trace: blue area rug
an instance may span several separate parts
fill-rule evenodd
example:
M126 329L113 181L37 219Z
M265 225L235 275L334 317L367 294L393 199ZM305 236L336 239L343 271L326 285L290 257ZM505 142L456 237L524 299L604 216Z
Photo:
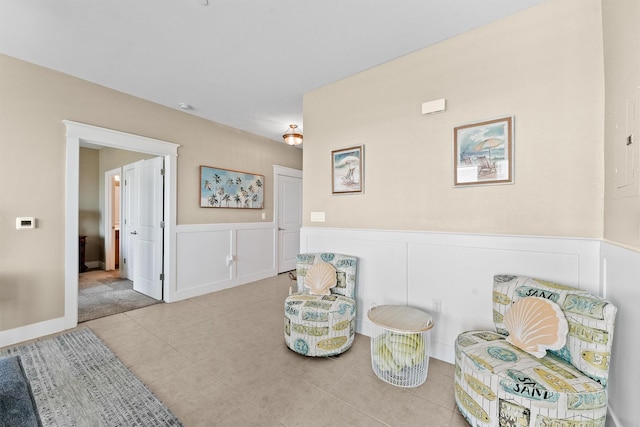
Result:
M110 426L181 427L180 421L151 392L138 378L133 375L90 329L87 328L6 350L0 352L0 357L19 356L23 366L25 375L31 387L41 423L45 427L89 426L94 427Z
M0 358L0 427L37 427L41 425L34 400L29 383L27 379L19 356L8 357Z

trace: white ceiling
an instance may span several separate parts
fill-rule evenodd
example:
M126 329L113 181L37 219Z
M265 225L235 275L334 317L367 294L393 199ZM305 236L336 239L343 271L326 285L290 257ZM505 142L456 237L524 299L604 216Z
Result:
M543 0L208 0L178 0L0 0L0 53L24 60L173 108L182 102L192 105L191 114L279 141L291 122L302 126L302 101L304 93L535 5Z

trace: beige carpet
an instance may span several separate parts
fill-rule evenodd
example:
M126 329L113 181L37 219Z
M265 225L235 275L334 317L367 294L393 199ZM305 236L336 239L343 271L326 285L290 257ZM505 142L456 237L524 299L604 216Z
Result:
M161 302L133 290L133 283L129 280L120 278L117 270L107 272L103 270L94 270L79 274L78 319L79 323L156 304Z

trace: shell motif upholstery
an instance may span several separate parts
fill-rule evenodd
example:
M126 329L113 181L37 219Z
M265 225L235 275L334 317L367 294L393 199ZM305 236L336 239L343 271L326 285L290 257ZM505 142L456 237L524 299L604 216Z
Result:
M336 286L337 283L336 272L335 268L330 264L326 262L320 262L315 264L306 271L306 278L304 286L309 289L309 294L314 295L330 295L331 293L330 289Z
M509 334L505 341L539 358L545 357L547 349L554 350L560 350L565 346L568 329L568 323L558 305L546 299L538 297L528 297L520 300L513 304L506 313L504 323Z
M302 293L308 293L308 288L304 287L308 270L314 265L321 262L325 262L331 264L336 270L337 285L331 289L331 294L339 294L351 298L355 298L356 277L357 265L357 258L352 256L334 253L306 253L297 255L296 271L297 281L297 292Z
M460 334L455 341L455 400L460 411L472 426L511 426L534 427L550 426L573 427L605 427L607 408L607 385L609 365L617 309L611 302L591 293L572 287L529 277L495 275L493 287L493 315L496 331L468 331ZM553 331L550 338L543 337L545 327ZM562 335L566 342L561 345ZM537 310L545 314L539 316ZM540 342L533 346L537 338Z
M285 301L284 336L286 345L295 352L307 356L330 356L342 353L350 348L355 336L357 306L355 298L355 291L357 264L357 258L351 256L334 253L307 253L298 255L296 267L297 283L297 292L287 297Z

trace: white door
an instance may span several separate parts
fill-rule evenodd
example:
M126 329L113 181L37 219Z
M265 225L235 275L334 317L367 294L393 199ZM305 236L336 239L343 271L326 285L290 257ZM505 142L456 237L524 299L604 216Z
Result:
M132 188L133 192L133 200L132 225L130 234L133 251L133 289L158 300L162 300L163 276L163 196L164 192L163 157L154 158L135 163L135 176Z
M133 247L130 243L133 237L130 233L135 230L133 217L134 201L133 189L135 181L135 164L130 164L123 167L122 206L122 213L120 239L121 243L120 264L121 276L133 281L134 277L133 272L134 258Z
M277 215L278 235L278 273L294 270L296 266L296 256L298 255L300 247L300 229L302 225L302 180L301 175L295 176L280 174L276 173L278 197Z

